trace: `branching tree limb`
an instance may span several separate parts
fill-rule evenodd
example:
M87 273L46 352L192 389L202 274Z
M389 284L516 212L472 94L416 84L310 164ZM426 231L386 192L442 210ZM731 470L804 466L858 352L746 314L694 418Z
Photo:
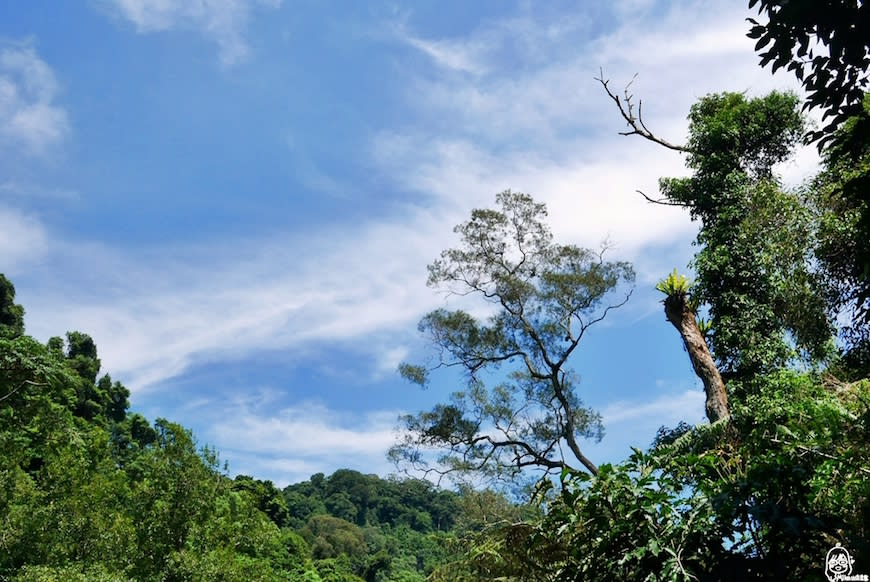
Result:
M603 87L608 96L613 100L626 123L631 127L631 131L619 132L623 136L636 135L675 151L686 152L690 151L686 146L675 144L657 136L646 126L642 116L642 99L637 102L637 112L635 116L635 105L633 101L633 96L630 92L630 88L637 75L626 86L622 97L615 94L609 87L609 79L604 79L603 69L599 77L595 78Z

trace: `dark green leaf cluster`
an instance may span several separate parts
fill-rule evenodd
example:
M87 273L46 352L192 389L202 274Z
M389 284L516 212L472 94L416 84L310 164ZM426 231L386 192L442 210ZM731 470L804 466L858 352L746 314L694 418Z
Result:
M712 186L717 180L734 172L745 173L752 179L773 178L773 165L784 161L790 157L805 128L804 120L797 110L798 98L792 93L772 92L765 96L757 98L748 98L742 93L724 93L708 95L692 106L688 117L690 124L686 165L696 173L696 179L706 181ZM704 204L696 204L699 212L707 211L710 206ZM709 194L715 195L713 189L708 187ZM709 199L715 207L716 199Z
M687 166L694 171L692 177L675 179L667 178L660 181L661 190L671 201L687 206L694 217L705 223L724 220L737 221L743 213L733 207L744 198L746 189L754 184L773 179L773 166L789 158L804 128L804 122L797 110L798 100L794 94L773 92L763 98L749 98L739 93L727 93L708 95L691 107L689 133Z
M820 108L824 111L823 119L832 118L827 126L810 134L811 140L822 139L822 146L830 139L836 129L849 117L860 113L864 93L868 85L867 71L870 66L870 8L865 2L852 0L749 0L749 8L757 6L759 15L764 14L769 18L765 24L748 18L753 25L747 36L758 40L755 49L761 57L761 67L771 64L773 72L782 67L793 72L809 94L804 108Z
M14 302L15 294L15 289L13 284L4 276L0 276L0 336L7 337L21 336L24 332L24 310L22 306Z
M815 210L818 229L815 253L827 282L827 298L834 315L845 313L850 323L841 331L845 346L844 370L854 377L862 377L870 374L870 244L870 181L870 95L865 95L863 114L851 118L844 123L825 152L823 170L810 185L807 195Z
M289 525L301 529L313 515L327 514L344 519L361 527L372 526L407 527L421 533L450 530L454 526L455 515L458 510L458 499L455 493L437 489L428 481L411 479L405 480L384 480L375 475L365 475L355 471L343 469L328 477L317 473L308 481L288 486L282 491L289 516Z

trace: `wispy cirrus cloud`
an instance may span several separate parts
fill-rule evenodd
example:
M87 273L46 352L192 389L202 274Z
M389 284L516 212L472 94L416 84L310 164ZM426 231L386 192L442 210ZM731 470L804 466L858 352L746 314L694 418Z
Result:
M61 188L46 187L37 183L21 182L10 179L0 184L0 198L7 198L11 200L18 200L37 199L63 201L74 201L80 199L80 195L78 191Z
M611 403L601 411L605 423L610 426L618 426L640 422L651 419L650 425L660 426L669 422L676 422L686 417L686 412L694 410L697 423L701 421L703 416L703 405L705 398L703 391L700 386L696 389L690 389L657 398L653 400L644 402L629 402L623 401Z
M643 400L639 399L625 400L611 403L601 409L606 432L604 439L599 443L591 443L586 445L587 454L598 462L616 462L627 457L633 447L644 449L650 445L658 429L663 426L673 428L682 420L693 425L705 422L704 409L705 395L700 383L695 388L683 388L659 382L656 388L656 396Z
M629 0L612 6L619 24L603 31L590 31L588 20L600 17L601 8L581 5L573 16L548 20L533 14L511 15L460 37L428 38L416 34L405 24L397 28L396 39L430 58L431 67L408 66L407 102L416 104L422 120L378 134L374 154L401 186L457 203L509 187L526 191L549 203L555 232L589 246L608 236L632 258L650 248L687 240L695 230L684 211L647 205L636 189L655 196L658 177L685 174L682 157L639 138L620 137L624 122L596 79L602 71L613 80L610 87L618 92L640 72L630 90L642 102L645 120L659 135L678 143L686 138L688 109L699 97L711 92L731 90L760 94L775 88L797 88L795 80L786 74L774 77L757 66L751 39L746 38L745 7L722 1L657 3ZM479 73L457 75L456 70Z
M134 24L138 32L143 33L161 32L175 29L195 31L217 44L221 63L226 66L234 65L246 59L249 53L249 46L244 37L251 12L258 7L276 8L281 4L281 0L107 0L121 16Z
M273 480L280 486L306 479L318 472L328 474L342 467L382 475L408 468L394 466L386 457L387 450L397 442L398 419L402 410L350 411L327 405L318 401L304 401L282 406L282 390L260 388L251 390L241 397L207 401L200 409L210 411L201 418L206 427L201 435L209 444L215 446L229 463L232 474L252 474ZM599 443L587 442L582 445L584 450L596 463L618 462L630 455L631 447L644 448L649 446L660 426L675 427L681 420L694 424L703 422L704 393L701 387L678 390L673 386L661 385L659 394L649 399L614 402L601 410L606 429L605 438Z
M105 368L136 391L152 388L198 363L216 359L238 360L262 350L294 350L320 342L348 342L367 336L360 349L370 355L376 374L394 366L403 353L402 343L382 332L401 329L411 333L417 318L439 300L425 290L425 263L437 254L444 236L441 221L423 211L408 212L395 224L370 224L245 241L211 242L196 247L153 249L144 253L123 253L98 244L52 240L46 241L45 271L54 276L42 278L38 296L20 299L29 306L28 329L44 339L70 329L82 329L96 339Z
M485 39L476 40L472 42L431 40L422 38L409 32L404 23L398 23L394 28L394 33L400 40L425 54L441 67L449 70L477 75L484 74L490 68L486 60L487 53L491 47Z
M50 147L62 141L70 131L67 111L56 102L60 87L51 67L39 57L33 47L26 44L0 46L0 143L7 148L21 149L30 154L42 154Z
M683 158L641 140L616 136L623 124L594 78L602 65L618 89L640 71L634 87L651 127L671 141L683 140L690 103L709 91L746 90L753 94L793 84L793 79L774 78L756 66L751 42L743 38L743 7L730 2L676 2L652 16L653 4L642 0L621 2L625 18L606 32L590 31L581 13L569 18L516 13L456 38L429 38L406 27L397 30L396 79L392 80L412 113L391 126L374 128L367 150L372 170L388 188L410 195L381 214L333 226L314 225L304 232L173 244L140 250L114 248L91 240L64 239L46 231L37 215L8 211L0 214L0 264L26 264L37 250L19 300L28 308L28 329L42 339L78 328L95 337L105 369L134 390L134 398L205 362L250 358L268 349L291 358L313 344L349 344L372 361L375 374L387 374L412 346L415 321L442 300L425 287L425 265L454 242L449 228L466 218L471 208L492 206L494 193L508 188L525 191L548 203L552 227L559 239L594 247L607 236L617 245L612 257L636 259L644 281L654 281L689 253L694 227L679 209L648 206L634 190L655 193L658 177L683 173ZM268 406L218 407L222 416L203 437L237 459L233 469L288 481L342 465L382 471L383 452L390 443L396 413L364 415L360 420L318 404L281 401ZM142 33L192 29L218 45L221 61L228 65L246 58L245 24L258 4L248 1L185 2L166 0L112 0L114 8ZM631 401L604 410L609 432L596 458L622 458L629 444L646 445L658 426L703 415L703 392L663 388L647 402ZM18 67L11 76L20 87L27 70L40 102L56 108L57 83L41 67ZM66 115L61 108L57 133L32 131L47 147L68 133ZM331 179L310 172L310 188L334 191ZM356 461L343 455L348 441ZM354 196L379 196L361 190Z

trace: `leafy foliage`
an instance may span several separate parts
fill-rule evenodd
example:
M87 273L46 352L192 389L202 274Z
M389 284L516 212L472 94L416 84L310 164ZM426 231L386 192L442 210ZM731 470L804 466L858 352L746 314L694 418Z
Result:
M816 376L785 372L769 377L759 395L736 407L730 422L686 430L646 452L636 450L627 461L618 465L602 465L597 476L565 470L559 494L548 502L549 511L540 521L509 524L490 537L465 559L469 565L480 559L479 552L489 551L489 579L558 580L616 579L623 580L716 580L821 579L820 561L828 549L838 543L864 556L870 541L867 518L870 507L867 448L870 386L867 382L837 387L821 385Z
M781 188L774 166L787 158L805 130L794 95L774 93L758 99L728 92L703 98L691 109L689 142L681 147L655 137L608 89L635 133L686 155L691 177L661 180L664 203L687 207L700 225L694 284L676 270L656 287L669 298L679 297L704 349L708 341L728 380L731 413L710 425L662 428L648 451L637 450L622 464L596 466L583 455L577 440L601 437L601 418L581 402L567 361L589 327L625 301L609 299L620 286L634 280L629 264L605 261L602 253L555 243L543 220L547 210L522 193L502 192L497 210L478 210L456 229L463 242L429 266L429 285L482 300L488 315L436 309L419 324L437 349L436 365L402 364L401 375L422 386L435 368L455 366L465 372L466 386L430 411L405 417L406 437L392 452L396 459L423 464L429 450L441 451L438 471L478 472L512 479L526 466L553 472L540 481L532 505L517 505L498 492L465 488L456 493L440 490L427 481L389 479L343 470L284 488L244 475L229 480L214 450L198 446L191 432L163 418L151 423L129 409L129 390L104 373L93 337L74 331L43 344L25 334L24 313L11 282L0 274L0 578L14 580L269 580L357 582L499 580L713 580L822 579L820 561L828 548L841 543L867 564L870 547L870 282L870 209L867 198L870 157L870 98L865 97L869 53L865 3L750 0L770 21L752 28L763 63L792 70L811 92L805 108L822 107L831 123L811 136L822 137L824 171L798 195ZM831 361L832 318L839 317L842 359ZM701 304L709 308L710 320L695 320Z
M831 314L854 301L862 284L862 240L855 237L863 211L856 191L866 192L865 144L859 118L845 124L838 137L844 149L828 151L825 170L808 199L784 191L776 180L773 165L786 159L803 130L795 97L776 93L757 100L733 93L705 97L692 109L689 144L672 148L686 152L692 177L660 181L666 203L686 206L701 224L695 266L698 281L691 288L692 299L709 307L710 323L706 333L727 376L732 408L730 417L710 425L661 430L649 452L637 451L622 465L603 465L595 477L565 468L556 498L541 498L548 510L543 518L497 528L464 555L467 568L483 564L486 578L513 580L712 580L823 579L819 564L829 548L841 543L863 558L870 552L868 446L870 404L869 381L844 382L819 372L799 372L789 366L795 362L821 366L830 359ZM687 298L691 284L675 272L656 287L670 297ZM828 369L861 375L853 360ZM834 282L837 292L831 294L825 277ZM855 354L857 344L847 345L847 356ZM842 242L834 239L837 232L847 235ZM637 131L651 141L664 141Z
M676 267L670 275L656 284L656 289L667 296L678 295L685 295L689 293L692 285L690 280L684 275L678 274Z
M831 119L825 127L809 134L810 139L820 139L819 148L824 160L824 170L809 187L808 197L817 211L818 243L815 249L827 287L827 301L832 315L849 321L841 331L844 355L840 372L855 377L866 376L870 370L870 257L865 242L870 236L870 200L868 196L868 152L870 148L870 103L867 96L868 70L870 63L870 10L865 2L842 0L808 1L750 0L750 8L758 4L758 13L768 15L768 23L759 24L755 20L748 36L759 39L755 50L762 50L762 66L772 62L773 68L786 67L794 72L809 93L803 109L821 107L824 119Z
M867 196L870 191L870 96L865 96L863 114L848 119L837 133L825 153L823 170L809 186L808 196L815 210L818 227L818 242L815 251L827 283L827 299L834 315L845 314L849 322L842 331L845 348L845 364L854 377L866 376L870 371L870 251L866 242L870 237L870 203Z
M706 96L691 108L687 165L694 173L688 178L669 178L660 180L661 191L668 199L685 206L701 224L696 244L701 247L694 260L696 279L692 300L708 305L710 317L709 341L724 378L745 377L774 370L800 355L816 362L828 357L833 330L826 311L821 282L811 269L812 237L813 228L810 211L799 196L784 191L776 181L773 166L789 157L803 129L795 95L774 92L764 97L749 99L741 94L730 93ZM792 349L792 340L799 351Z
M96 344L88 334L73 331L44 345L23 333L23 322L15 330L0 335L0 577L5 580L255 580L371 582L420 582L448 560L447 547L456 542L455 523L465 515L459 494L437 489L429 481L386 479L342 469L329 477L317 473L308 481L279 490L272 482L241 475L229 480L214 449L198 446L192 432L163 418L151 423L143 416L128 410L128 390L105 373L102 377ZM23 314L8 284L7 313Z
M758 13L767 15L768 20L765 24L748 18L753 25L747 36L758 40L755 47L761 58L760 65L764 67L770 64L773 72L782 67L793 72L809 94L804 109L823 108L823 119L832 118L827 126L810 134L811 140L822 139L823 146L835 131L847 118L861 113L861 106L868 83L867 70L870 64L870 9L865 3L852 0L750 0L749 8L758 7Z
M462 519L466 511L463 501L465 495L436 489L429 481L386 479L349 470L340 470L328 477L317 473L308 481L287 486L283 492L293 526L304 535L315 567L331 576L353 576L367 580L394 580L421 581L435 569L448 560L447 549L461 529L457 524L457 519Z

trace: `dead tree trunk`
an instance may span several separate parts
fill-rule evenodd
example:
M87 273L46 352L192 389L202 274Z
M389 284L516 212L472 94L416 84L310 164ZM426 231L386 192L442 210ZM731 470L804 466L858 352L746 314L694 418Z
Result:
M688 303L686 295L681 293L668 296L664 302L666 317L680 333L696 374L703 381L706 397L705 409L708 419L712 423L730 416L725 385L709 350L703 335L698 325L695 312Z

